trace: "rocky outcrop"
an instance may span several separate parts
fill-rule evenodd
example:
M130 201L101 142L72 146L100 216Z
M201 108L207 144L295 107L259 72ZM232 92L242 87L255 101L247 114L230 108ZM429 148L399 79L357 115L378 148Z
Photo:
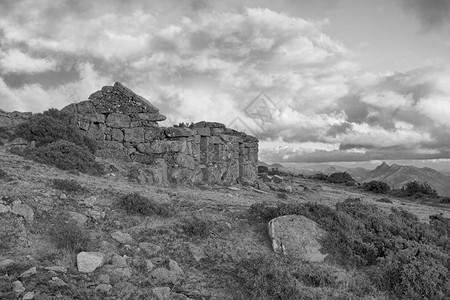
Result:
M6 112L0 109L0 127L13 128L19 124L20 124L26 121L33 114L30 112Z
M119 83L112 86L106 86L91 95L88 100L72 104L62 109L62 111L75 114L80 131L96 140L99 144L98 156L150 165L161 170L154 179L152 174L142 174L138 176L139 181L146 181L157 184L164 183L168 180L178 183L182 182L233 183L240 179L254 180L256 176L258 159L258 141L255 137L227 128L221 123L201 121L190 126L168 127L159 127L157 122L167 119L164 115L160 114L158 109L145 99ZM159 174L168 177L159 179ZM161 167L161 162L165 163L166 167Z

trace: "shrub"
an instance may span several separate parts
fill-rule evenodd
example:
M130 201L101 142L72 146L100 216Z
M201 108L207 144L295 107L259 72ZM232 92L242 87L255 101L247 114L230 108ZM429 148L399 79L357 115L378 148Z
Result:
M407 183L403 186L402 191L405 196L419 196L426 195L434 197L438 197L436 190L433 189L427 182L421 183L417 181L412 181Z
M8 175L4 170L0 169L0 179L7 179L9 176Z
M267 257L260 257L244 259L236 263L236 265L233 271L234 278L239 288L235 290L239 295L237 299L263 300L276 299L283 299L288 300L301 299L299 296L299 290L297 287L295 278L290 273L281 263L272 258L265 258Z
M190 236L195 236L199 237L204 238L208 237L212 232L213 222L210 220L202 219L198 216L194 216L194 217L187 219L185 219L182 225L183 232Z
M90 242L90 237L88 232L76 224L75 221L70 220L70 221L64 219L64 217L57 217L54 221L49 231L49 234L52 240L58 248L63 248L73 252L78 252L85 251L88 249Z
M71 193L83 192L87 190L86 189L74 180L60 179L53 179L52 182L53 187L56 189Z
M328 180L328 176L327 175L322 173L320 173L310 176L311 179L320 180L324 181Z
M404 250L393 252L381 259L376 272L376 277L380 286L389 291L401 299L450 299L450 274L448 269L450 256L432 247L426 245L415 243Z
M83 148L87 149L92 153L94 153L97 147L95 141L81 134L76 125L76 121L72 115L58 111L57 109L52 108L45 112L32 115L27 121L18 125L15 131L15 136L23 138L30 141L36 141L36 146L39 147L62 140L68 141Z
M388 198L381 198L376 200L377 202L386 203L393 204L393 201Z
M95 161L95 156L93 155L86 149L67 141L59 140L61 141L54 142L38 148L26 148L23 152L19 151L14 152L18 154L35 161L49 165L51 165L64 170L70 170L74 169L86 174L99 175L103 173L101 165Z
M390 188L388 184L384 182L378 181L372 181L364 183L363 184L363 189L374 193L378 193L385 194L389 192L390 190Z
M150 216L151 215L159 215L165 217L170 217L173 213L172 208L168 206L170 205L158 203L146 197L142 196L137 193L133 193L124 196L119 200L119 204L127 213L132 214L138 214Z
M346 172L337 172L328 176L327 180L332 183L340 184L355 183L356 181L352 178L350 174Z

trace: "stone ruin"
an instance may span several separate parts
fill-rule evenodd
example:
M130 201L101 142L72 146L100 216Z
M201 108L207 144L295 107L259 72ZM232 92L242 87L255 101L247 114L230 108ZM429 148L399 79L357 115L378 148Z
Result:
M74 114L81 131L98 142L99 148L96 155L104 158L117 159L127 162L135 162L151 166L148 170L160 170L145 177L146 181L152 184L162 183L167 180L172 182L213 183L230 184L247 180L254 181L257 176L258 154L258 138L227 128L221 123L201 121L190 126L161 127L156 123L166 119L154 105L116 81L115 86L106 86L89 96L88 100L68 105L62 111Z

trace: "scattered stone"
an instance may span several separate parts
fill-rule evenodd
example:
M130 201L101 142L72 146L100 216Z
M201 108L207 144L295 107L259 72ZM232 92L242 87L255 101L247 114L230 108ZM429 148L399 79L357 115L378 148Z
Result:
M120 282L116 284L115 283L113 290L113 292L117 295L118 299L139 299L139 296L142 294L140 290L130 282Z
M259 182L258 185L259 190L267 192L270 191L270 187L265 183L263 182Z
M132 274L132 269L129 267L116 267L112 265L108 265L104 267L105 272L110 276L111 283L112 282L118 282L125 279L125 280L131 278Z
M95 220L101 220L105 218L106 214L105 212L94 209L89 209L87 212L90 217Z
M273 182L278 184L279 183L283 182L284 180L284 178L278 175L274 175L273 177L272 175L272 180Z
M32 223L34 219L34 214L33 210L29 206L18 201L14 201L13 204L11 211L14 214L24 217L27 223Z
M30 300L34 298L35 294L34 292L30 291L31 292L27 292L22 299L25 300Z
M67 200L68 198L66 194L65 193L61 193L59 197L61 200Z
M22 282L18 280L13 282L13 290L16 294L20 294L24 292L26 290Z
M20 275L19 277L21 278L25 278L36 274L37 272L37 268L35 267L33 267L29 269L21 274Z
M141 242L140 244L139 242L139 247L149 256L153 256L157 254L161 249L161 247L155 244L150 243L146 242Z
M45 270L56 272L63 273L67 273L67 268L62 266L55 266L51 267L44 267Z
M151 272L150 271L154 269L155 266L154 265L151 260L145 260L145 266L147 270L147 271Z
M255 188L251 188L252 191L262 194L267 194L267 192L260 190L259 190Z
M2 204L0 204L0 213L8 213L10 210L11 209L7 206Z
M47 283L51 286L49 287L64 287L68 286L66 282L65 282L61 279L58 277L52 277L52 279Z
M110 279L109 275L105 274L101 274L99 277L98 281L103 284L108 284L110 283Z
M0 261L0 271L4 270L5 269L14 264L14 260L10 259L7 259Z
M111 234L111 236L112 238L121 244L130 244L133 240L131 236L127 233L125 233L121 231L116 231Z
M114 265L116 267L126 267L128 266L126 260L126 258L116 254L114 254L112 258L112 265Z
M102 241L100 244L100 250L103 252L113 252L115 251L117 247L113 244L107 241Z
M77 256L77 262L78 270L81 272L85 273L89 273L94 271L98 268L102 266L104 262L105 254L100 252L80 252Z
M156 287L152 289L152 291L153 295L159 300L167 300L169 297L171 293L171 292L169 287Z
M207 257L206 256L203 249L202 248L197 246L193 244L189 244L188 246L191 254L196 261L199 262L203 259Z
M236 191L240 191L240 189L236 187L228 187L229 190Z
M71 219L75 221L79 226L84 226L87 222L88 218L84 215L76 212L68 212L69 215Z
M109 284L99 284L96 288L96 290L104 293L108 293L112 288L113 287Z
M274 252L292 256L303 261L314 262L323 262L326 256L320 252L321 247L319 240L325 235L325 231L320 228L317 223L301 215L285 215L271 220L268 225L269 235L272 240L272 245Z

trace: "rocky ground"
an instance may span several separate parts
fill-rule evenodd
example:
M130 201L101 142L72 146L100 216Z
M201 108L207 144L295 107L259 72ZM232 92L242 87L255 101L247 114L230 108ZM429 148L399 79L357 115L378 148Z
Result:
M377 204L387 210L394 206L403 208L419 216L426 223L429 215L442 213L446 217L450 217L450 209L444 206L430 206L399 199L391 199L393 203L377 202L382 197L366 193L355 187L345 187L297 177L287 177L260 184L257 188L246 186L178 186L156 187L131 182L127 174L119 166L116 172L97 177L65 171L33 162L7 152L4 147L0 147L0 264L0 299L234 299L231 269L237 260L256 255L269 255L273 252L266 226L248 219L247 209L254 203L267 202L315 202L331 206L349 197L357 197L366 202ZM159 203L170 203L171 211L168 216L151 215L147 216L127 214L118 204L119 198L131 193L137 193ZM90 242L84 251L72 251L58 244L52 234L57 229L73 223L80 227ZM84 188L82 192L67 192L56 189L52 183L54 179L74 180ZM201 226L202 232L190 232L185 225ZM273 189L284 191L283 196Z

